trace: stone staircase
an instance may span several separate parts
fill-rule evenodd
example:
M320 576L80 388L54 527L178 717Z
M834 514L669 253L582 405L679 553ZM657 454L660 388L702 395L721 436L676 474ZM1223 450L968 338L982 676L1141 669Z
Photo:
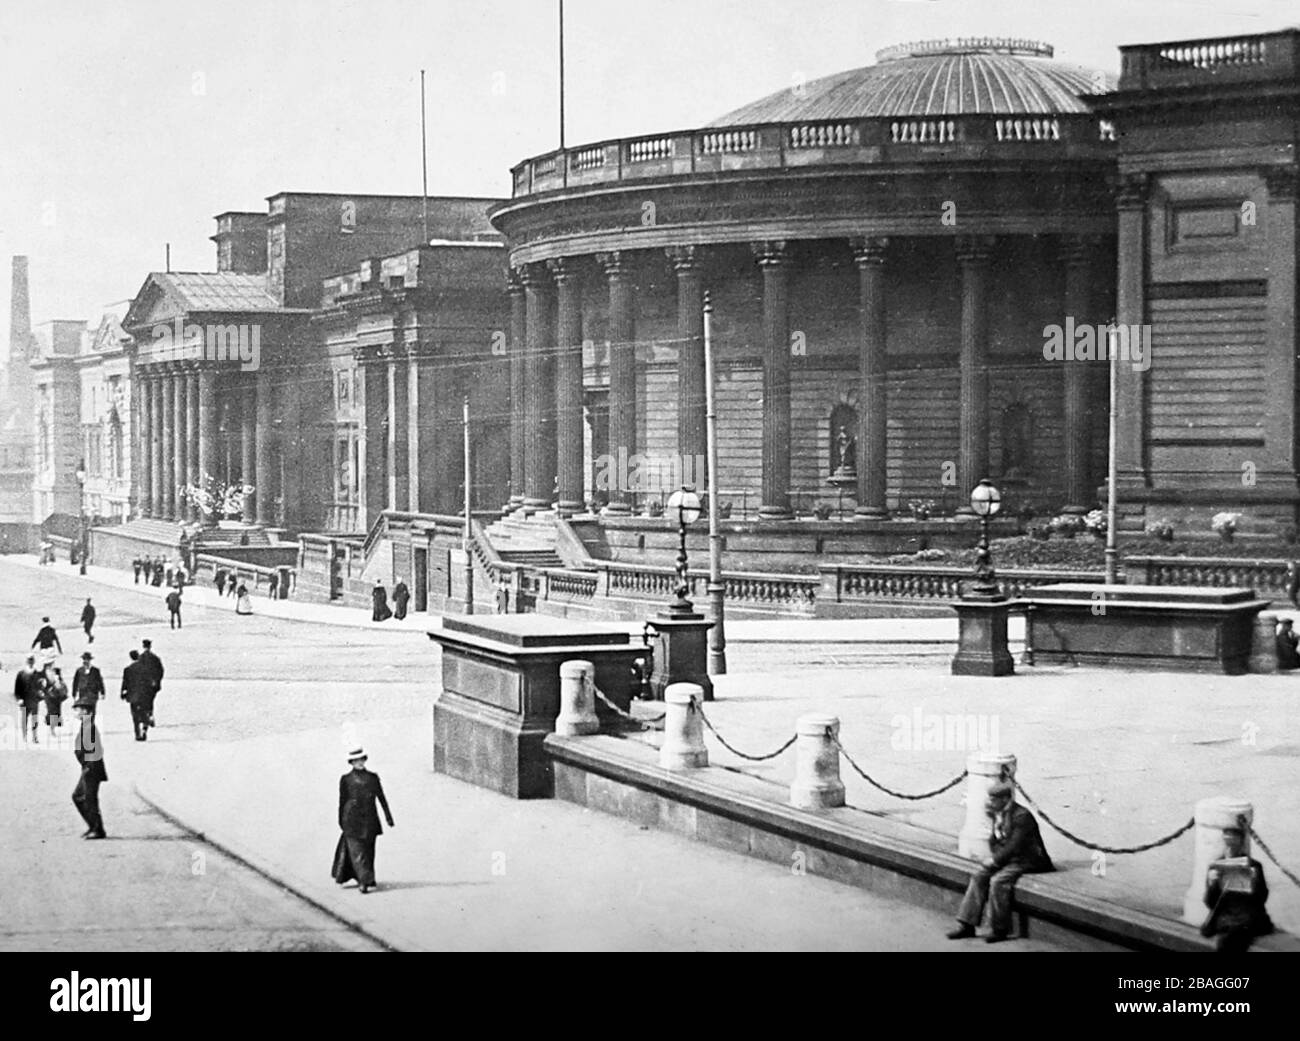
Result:
M548 511L525 515L521 512L509 514L484 529L484 534L502 561L541 568L561 568L566 566L557 548L556 514Z

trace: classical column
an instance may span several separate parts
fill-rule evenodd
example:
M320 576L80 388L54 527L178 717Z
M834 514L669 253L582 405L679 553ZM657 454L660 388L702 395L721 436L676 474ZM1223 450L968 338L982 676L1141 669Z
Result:
M1296 467L1297 405L1295 395L1297 353L1300 348L1300 282L1297 278L1296 260L1298 239L1297 194L1300 187L1300 169L1295 164L1266 168L1263 173L1268 195L1263 224L1270 252L1267 294L1267 391L1263 413L1265 450L1259 485L1293 495L1296 488Z
M635 289L630 255L624 252L609 252L596 256L607 278L609 299L608 337L609 341L609 438L608 453L617 460L629 459L637 453L637 410L635 336ZM635 510L635 495L627 486L627 467L621 463L614 468L617 479L609 492L609 503L604 511L612 515L630 515Z
M421 455L420 450L420 401L419 390L420 368L420 351L417 344L407 344L406 397L407 465L406 469L408 494L405 508L411 512L419 512L421 487L420 476Z
M667 255L675 270L677 281L677 326L678 348L677 375L677 420L678 448L684 480L694 483L699 491L708 487L705 430L705 371L703 341L703 281L697 246L683 246L666 249Z
M385 363L388 426L386 443L387 505L390 510L405 510L408 503L408 423L409 405L407 397L407 360L404 356L405 346L395 341ZM403 335L395 329L395 338Z
M1089 511L1096 498L1095 485L1090 481L1089 463L1091 436L1091 411L1089 405L1090 372L1099 362L1067 358L1064 363L1063 386L1065 430L1064 435L1066 502L1065 512L1081 514ZM1072 235L1062 242L1062 254L1065 265L1065 313L1067 320L1072 318L1075 328L1096 324L1092 309L1092 258L1100 247L1100 240L1092 236Z
M774 240L754 243L753 249L763 274L763 416L761 518L772 520L793 519L789 496L790 474L791 383L788 295L789 253L785 241Z
M1137 328L1146 323L1145 300L1146 285L1145 276L1148 254L1146 208L1149 186L1146 174L1134 174L1123 177L1117 192L1118 227L1117 323ZM1146 374L1129 365L1117 365L1117 435L1116 462L1119 484L1145 488L1147 483L1146 446Z
M511 317L508 343L510 383L510 497L506 509L515 509L522 505L524 499L525 449L525 388L526 301L521 269L511 267L508 273L507 290L510 301Z
M364 527L368 529L376 522L387 501L387 429L388 419L385 413L387 401L386 373L381 359L369 356L359 359L362 371L363 406L362 445L360 455L362 469L361 502L364 509Z
M963 500L982 478L988 477L989 406L987 357L988 345L988 324L987 301L988 273L995 241L992 237L972 236L958 239L957 256L961 272L960 419L959 481ZM968 504L962 506L959 512L972 513Z
M550 508L554 483L555 444L551 441L555 427L547 421L554 410L554 388L547 382L547 356L553 345L552 313L554 291L544 264L529 264L524 273L526 312L525 370L524 402L525 406L524 453L525 459L524 506L533 511Z
M201 484L201 476L199 465L198 372L192 369L185 373L186 391L186 418L185 427L187 483L197 486ZM188 512L189 519L196 521L201 519L201 512L195 503Z
M271 395L268 374L260 371L255 374L256 432L254 451L254 516L258 524L265 526L271 524L271 511L273 500L271 455L272 421Z
M217 418L215 402L215 389L216 373L211 369L205 368L198 371L199 469L202 474L215 476L217 462L220 457L217 441Z
M168 370L162 377L162 411L163 453L160 463L160 477L162 488L162 516L166 519L174 521L177 517L176 487L173 464L177 448L177 439L175 403L176 374Z
M582 312L581 305L582 281L575 257L551 260L548 266L553 275L557 289L557 342L555 376L558 497L557 510L561 516L571 516L583 510L583 401Z
M281 429L281 469L280 496L282 504L278 518L280 524L295 531L300 530L307 521L302 490L304 479L320 480L320 475L303 473L306 461L303 449L302 420L302 382L292 377L286 381L282 394L283 410Z
M153 382L141 367L136 372L132 395L138 399L137 413L139 422L136 428L138 445L137 464L133 470L134 482L137 487L137 505L141 516L150 517L154 515L152 497L152 403Z
M255 486L256 470L256 429L255 414L257 397L256 392L256 373L250 373L241 387L241 483L246 487ZM244 494L242 519L246 523L250 522L254 514L253 492ZM330 481L334 479L331 473ZM337 468L332 472L337 473Z
M889 516L886 504L887 454L887 332L884 267L888 243L888 238L855 238L852 243L859 279L859 309L860 325L858 390L858 428L856 433L857 501L856 516L865 519L885 519Z
M151 458L150 462L151 476L151 487L152 517L161 519L165 516L163 505L164 488L163 471L164 448L163 411L163 393L162 389L164 377L159 369L151 377Z
M187 520L190 512L190 504L182 492L187 482L187 418L186 395L187 381L185 372L176 372L172 378L173 382L175 445L172 462L173 466L172 475L177 497L175 512L176 519L182 521Z

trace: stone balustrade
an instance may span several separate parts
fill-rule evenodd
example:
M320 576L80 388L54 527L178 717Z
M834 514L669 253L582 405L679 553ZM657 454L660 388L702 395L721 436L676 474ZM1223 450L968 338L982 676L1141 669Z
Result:
M733 168L758 169L806 168L824 155L829 162L883 163L987 157L989 147L1051 146L1052 157L1067 157L1108 156L1113 152L1114 132L1096 116L1085 114L1047 117L982 114L940 118L872 118L790 122L742 127L714 128L592 143L528 159L512 170L514 198L580 184L627 181L670 174L710 173ZM940 155L916 150L936 145L950 146Z
M1282 559L1249 559L1225 557L1179 557L1135 556L1124 559L1124 567L1130 582L1148 585L1173 585L1253 589L1259 596L1286 599L1289 561Z
M1300 76L1300 33L1293 29L1275 33L1226 38L1184 41L1122 47L1121 90L1138 90L1203 84L1224 81L1294 79Z

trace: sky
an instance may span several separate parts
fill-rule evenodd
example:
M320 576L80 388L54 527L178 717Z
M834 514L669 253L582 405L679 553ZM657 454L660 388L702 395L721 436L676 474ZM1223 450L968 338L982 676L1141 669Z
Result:
M279 191L404 194L421 192L419 70L427 70L430 194L505 196L513 164L558 146L558 0L0 0L0 306L7 352L11 255L30 256L33 322L72 317L95 324L106 305L134 296L149 271L164 269L165 244L171 242L172 270L214 270L213 216L225 210L265 211L265 198ZM1059 59L1118 73L1120 45L1274 30L1300 23L1296 0L672 0L566 0L566 143L574 144L699 126L742 104L798 82L874 63L876 49L904 41L986 35L1026 37L1052 43Z

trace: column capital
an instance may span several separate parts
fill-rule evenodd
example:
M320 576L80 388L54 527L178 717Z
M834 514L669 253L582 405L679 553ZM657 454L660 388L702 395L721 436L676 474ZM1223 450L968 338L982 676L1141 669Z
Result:
M1102 246L1102 236L1087 234L1067 234L1060 237L1057 243L1058 254L1062 262L1068 267L1086 267L1091 265Z
M596 261L610 281L630 277L632 268L632 259L630 253L626 251L610 251L596 254Z
M1145 208L1150 190L1150 176L1145 173L1127 173L1121 175L1114 188L1116 207L1121 210L1140 210Z
M979 235L959 236L956 245L956 255L959 263L966 265L987 264L992 258L997 242L996 236Z
M520 294L524 293L523 271L520 266L511 265L507 268L506 275L506 292L511 295Z
M789 262L791 257L787 242L783 240L763 240L750 243L751 249L761 267L773 267L780 266Z
M546 261L546 265L557 286L572 285L579 283L582 279L583 267L581 257L559 257Z
M536 262L521 266L521 280L525 290L537 290L550 288L552 284L552 279L545 262Z
M1295 165L1269 166L1261 170L1261 175L1266 184L1269 201L1296 201L1300 182L1300 168Z
M881 264L885 262L889 241L888 237L855 236L850 239L850 245L853 251L855 264L860 267L872 264Z
M700 267L699 249L693 245L667 246L664 252L679 277L699 272Z

